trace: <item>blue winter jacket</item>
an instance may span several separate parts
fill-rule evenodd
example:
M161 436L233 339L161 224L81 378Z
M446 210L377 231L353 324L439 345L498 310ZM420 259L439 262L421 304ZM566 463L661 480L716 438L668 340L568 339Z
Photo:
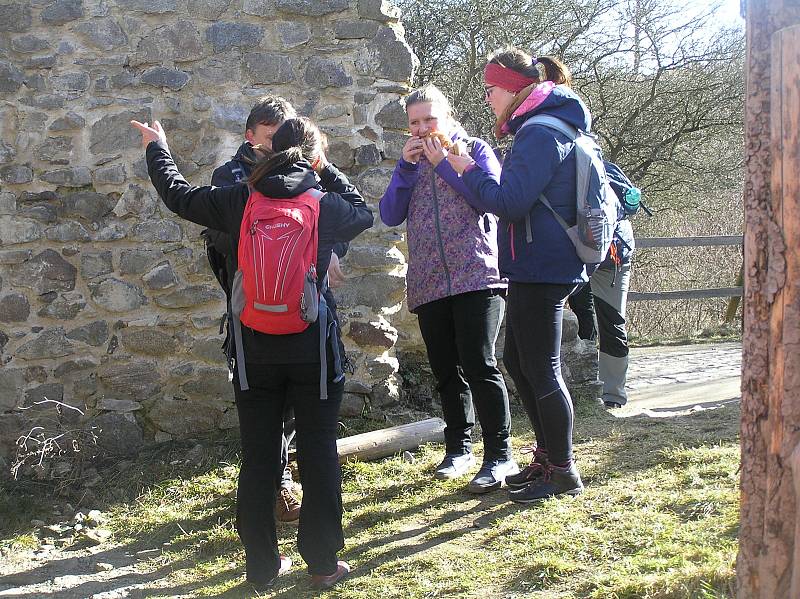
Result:
M590 131L591 117L587 108L578 96L566 86L558 85L541 104L532 110L509 121L508 125L511 132L516 134L511 150L505 157L499 184L480 168L472 168L463 175L463 180L472 193L464 197L478 210L495 214L499 217L498 240L500 273L513 282L563 284L574 284L588 281L586 269L565 231L539 199L543 192L560 216L571 225L576 222L576 161L572 141L561 133L543 125L536 124L520 129L523 123L532 116L545 114L555 116L584 131ZM525 216L530 214L532 242L527 241Z

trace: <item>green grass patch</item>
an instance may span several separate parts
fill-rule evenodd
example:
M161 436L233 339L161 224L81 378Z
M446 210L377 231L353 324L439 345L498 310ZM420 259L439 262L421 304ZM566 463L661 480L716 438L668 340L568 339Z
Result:
M478 497L464 492L466 481L434 482L430 476L442 453L442 446L427 445L415 452L416 461L410 464L397 457L369 463L347 463L343 468L345 548L341 556L355 566L351 577L333 591L312 593L296 546L294 525L279 525L281 551L296 560L292 574L281 579L273 591L261 596L369 598L489 597L547 599L608 598L732 598L738 529L738 408L732 406L674 418L616 418L594 405L581 405L576 415L575 452L587 488L580 497L549 500L528 508L509 503L505 490ZM166 450L159 457L143 456L112 474L115 488L124 490L128 497L109 496L105 505L114 534L112 542L128 550L160 549L148 566L164 574L146 596L253 597L255 592L243 582L243 553L234 527L237 462L234 445L214 445L201 464L190 467L179 463L180 449ZM3 546L36 541L24 523L37 514L33 503L11 524L3 523ZM514 444L517 451L532 440L525 421L514 419ZM11 507L11 496L0 494L0 507Z

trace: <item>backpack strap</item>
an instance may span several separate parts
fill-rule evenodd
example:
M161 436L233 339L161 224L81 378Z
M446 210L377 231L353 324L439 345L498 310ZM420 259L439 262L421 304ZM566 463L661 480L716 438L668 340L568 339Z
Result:
M244 293L242 283L242 270L237 270L233 280L231 299L230 304L231 308L234 340L236 356L235 363L241 390L245 391L249 389L245 368L245 362L242 338L241 322L240 317L245 304Z
M579 130L560 118L550 115L535 115L524 122L518 131L530 125L537 124L545 126L560 132L572 140L575 140L579 134Z
M579 130L562 119L551 115L536 115L526 120L517 132L526 126L537 124L551 128L563 134L574 142L580 134ZM539 199L550 211L565 231L569 229L568 224L564 220L554 209L544 194L541 194ZM530 212L525 216L526 236L527 243L533 243L532 230L530 218ZM581 178L581 167L578 170L578 189L588 186L588 179L585 172Z

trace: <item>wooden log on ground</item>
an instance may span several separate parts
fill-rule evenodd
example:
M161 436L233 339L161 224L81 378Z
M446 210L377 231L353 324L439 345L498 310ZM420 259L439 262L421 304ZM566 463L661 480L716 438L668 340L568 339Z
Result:
M417 448L422 444L432 442L443 442L445 423L441 418L430 418L421 421L369 432L344 438L337 440L337 447L340 463L355 459L366 461L378 459Z

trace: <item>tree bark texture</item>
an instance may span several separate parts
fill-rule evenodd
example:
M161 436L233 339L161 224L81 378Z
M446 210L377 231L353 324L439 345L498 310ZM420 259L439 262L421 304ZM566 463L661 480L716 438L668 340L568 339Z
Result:
M741 447L742 452L740 545L737 563L738 595L741 599L800 599L800 399L800 197L800 3L796 0L747 0L747 92L746 96L745 277Z

